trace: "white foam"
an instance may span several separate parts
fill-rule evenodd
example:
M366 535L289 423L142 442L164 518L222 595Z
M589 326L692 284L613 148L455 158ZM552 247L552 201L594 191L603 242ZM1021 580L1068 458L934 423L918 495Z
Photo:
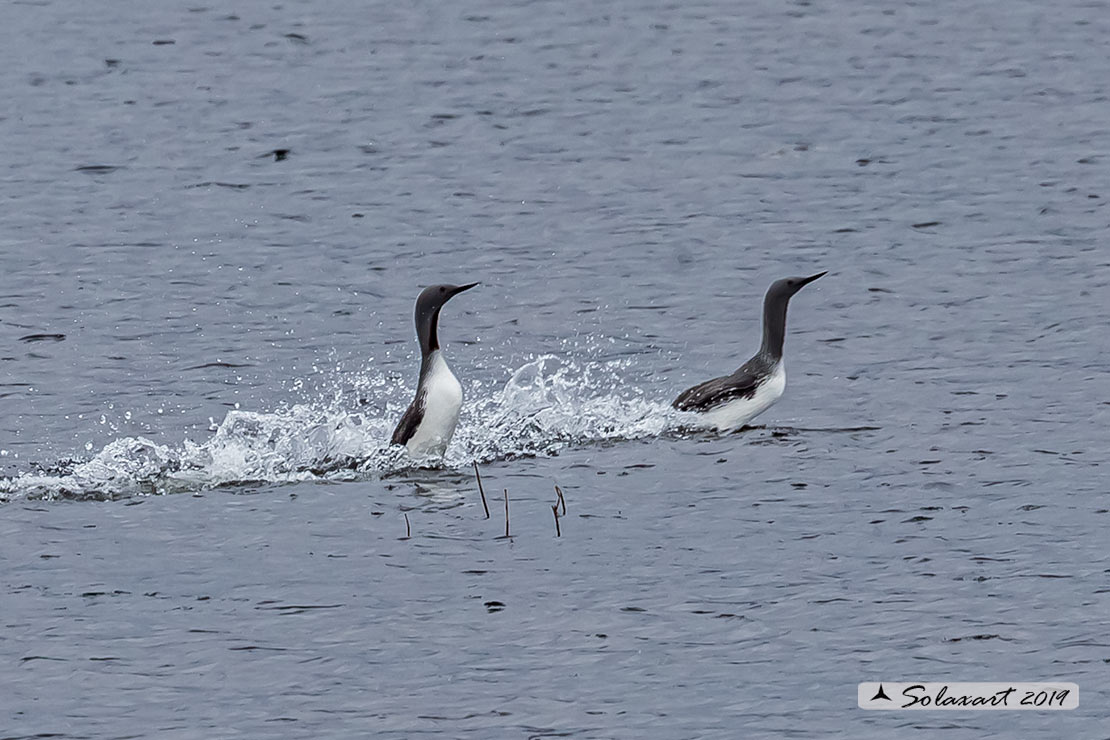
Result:
M356 378L361 390L388 395L391 403L376 403L388 410L379 416L344 409L339 393L327 404L302 404L272 413L231 410L207 440L170 446L141 437L116 438L85 462L61 463L47 472L29 472L0 480L0 501L17 498L74 498L107 499L138 495L203 490L234 483L364 478L403 470L418 464L401 449L387 444L409 390L392 387L380 378ZM491 391L476 382L467 394L472 400L463 406L458 428L441 464L449 468L518 457L554 454L563 449L590 443L657 436L690 417L673 411L665 400L645 398L643 392L622 382L627 361L577 363L545 355L521 366L504 385Z

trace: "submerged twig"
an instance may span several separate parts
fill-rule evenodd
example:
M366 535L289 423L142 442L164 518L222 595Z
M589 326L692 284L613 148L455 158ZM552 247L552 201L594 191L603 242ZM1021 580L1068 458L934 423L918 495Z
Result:
M505 519L505 536L506 538L510 537L509 516L509 501L507 487L504 491Z
M406 539L411 538L411 529L409 519L406 512L404 516L406 524Z
M555 521L557 537L561 537L561 532L559 518L559 504L557 503L552 505L552 509Z
M562 505L562 515L565 516L566 514L566 505L565 500L562 489L557 485L553 486L558 496L558 503Z
M485 496L479 471L476 460L473 465L485 513L486 520L490 518L490 514Z

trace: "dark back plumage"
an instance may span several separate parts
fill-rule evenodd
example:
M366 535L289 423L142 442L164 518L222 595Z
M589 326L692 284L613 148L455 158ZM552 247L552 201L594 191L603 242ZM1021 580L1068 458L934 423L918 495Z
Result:
M416 432L424 416L424 394L418 391L416 397L406 410L395 429L391 438L391 445L406 445Z
M672 406L679 411L700 412L707 411L734 400L753 397L761 379L766 376L769 371L757 356L730 375L712 379L691 387L682 393L673 401Z

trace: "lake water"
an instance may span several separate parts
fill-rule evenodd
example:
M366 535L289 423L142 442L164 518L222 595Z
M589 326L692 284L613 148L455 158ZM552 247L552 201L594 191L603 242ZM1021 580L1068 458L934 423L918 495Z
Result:
M783 736L1106 737L1110 618L1108 481L1110 266L1110 11L1105 2L563 2L382 3L98 4L15 1L2 10L0 274L0 738L82 738L723 738ZM831 271L794 298L787 332L787 395L745 432L723 436L685 431L668 402L687 385L734 370L758 346L760 298L774 278ZM482 281L445 307L440 338L467 395L458 432L442 465L416 467L384 444L416 384L412 302L424 284ZM855 708L856 683L875 680L1076 681L1082 698L1073 712L875 713ZM491 515L487 521L470 464L480 463ZM567 500L555 537L555 484Z

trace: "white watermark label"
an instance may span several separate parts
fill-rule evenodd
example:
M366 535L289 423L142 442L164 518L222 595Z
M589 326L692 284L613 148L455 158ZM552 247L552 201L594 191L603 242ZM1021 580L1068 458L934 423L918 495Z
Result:
M1078 684L1065 682L1006 683L998 682L865 682L858 685L858 706L863 709L872 710L1069 710L1078 708L1079 692Z

